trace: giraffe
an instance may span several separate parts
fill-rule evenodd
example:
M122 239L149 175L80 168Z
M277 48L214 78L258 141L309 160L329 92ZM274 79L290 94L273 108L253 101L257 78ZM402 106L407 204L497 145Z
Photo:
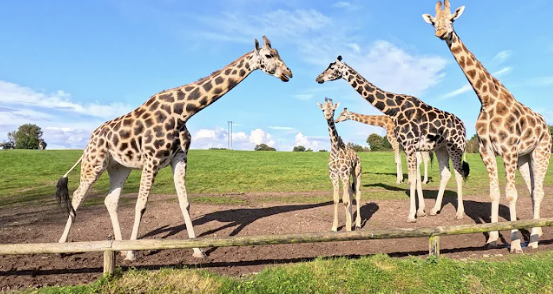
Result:
M498 222L498 216L500 193L496 158L497 154L502 157L504 163L506 179L506 186L505 193L509 204L510 220L516 220L516 203L518 196L515 184L515 174L517 167L526 184L533 201L533 219L540 219L540 205L544 196L543 183L548 166L551 152L551 137L545 119L540 115L518 101L514 97L499 80L492 76L467 48L453 29L453 23L463 12L465 7L461 6L451 13L449 1L445 0L443 11L441 0L436 3L436 17L423 13L423 19L435 27L435 35L446 43L475 92L481 103L481 108L476 123L476 131L478 138L480 155L487 169L490 182L490 197L492 202L491 223ZM518 230L511 230L511 237L510 252L515 253L522 252ZM542 234L542 228L533 228L531 234L528 247L537 249L539 238ZM487 242L487 246L496 247L499 235L496 231L490 233Z
M185 124L193 116L216 101L242 81L252 72L258 69L285 82L292 78L292 72L281 59L277 50L271 47L270 39L263 35L264 44L261 48L256 38L254 50L245 54L222 69L214 72L209 76L192 83L157 93L136 109L122 116L106 122L94 130L80 159L58 182L56 195L59 203L67 209L68 219L59 243L66 242L78 208L90 187L106 169L110 179L110 191L104 201L110 216L116 241L122 239L117 212L118 202L123 187L132 169L141 169L142 171L133 227L130 239L137 240L140 222L145 210L150 189L159 170L171 164L180 208L184 218L189 238L196 238L189 212L189 204L186 191L185 180L187 165L187 155L191 141L191 136ZM81 162L80 184L70 201L68 190L68 175L77 165ZM121 252L130 261L135 260L135 251ZM199 258L206 257L199 248L194 248L193 256Z
M335 122L337 123L348 120L356 121L365 124L381 127L386 129L386 137L391 145L395 156L396 169L397 173L397 178L396 183L399 184L403 182L403 175L401 158L399 144L394 133L395 125L392 119L385 115L365 115L349 111L345 108ZM424 166L424 179L422 180L422 184L428 184L428 164L432 158L432 152L422 151L424 152L417 152L417 156L419 163L422 159Z
M359 157L354 150L346 146L343 142L336 129L334 119L334 114L336 109L340 103L333 104L333 100L325 97L324 105L318 102L318 106L322 109L324 117L327 121L331 145L329 161L329 175L333 185L334 209L334 219L331 231L337 231L338 223L339 187L339 181L342 181L343 194L342 199L346 213L346 231L351 231L352 223L352 212L351 197L354 190L356 195L356 209L357 213L355 222L357 228L361 228L360 203L360 199L361 195L360 190L362 170L361 161ZM354 179L350 186L350 176Z
M350 85L370 103L393 120L395 125L394 132L398 141L403 148L407 158L408 172L408 179L410 186L410 207L407 222L416 222L415 213L419 218L426 215L419 168L420 162L415 154L419 151L434 151L439 163L441 180L440 186L435 205L429 215L435 215L440 212L442 200L446 185L451 175L449 168L449 157L452 160L458 189L458 201L456 219L462 219L464 214L464 207L462 199L462 183L469 173L469 164L461 158L465 152L466 138L466 132L463 122L454 115L431 106L412 96L383 91L368 81L342 60L340 55L315 80L321 84L327 81L332 81L342 78L350 83ZM417 190L419 205L419 210L416 209L415 189Z

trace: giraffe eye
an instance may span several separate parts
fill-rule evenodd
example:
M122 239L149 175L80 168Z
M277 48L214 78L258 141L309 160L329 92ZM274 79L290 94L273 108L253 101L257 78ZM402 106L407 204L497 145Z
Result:
M268 58L268 59L274 57L272 55L266 54L265 57Z

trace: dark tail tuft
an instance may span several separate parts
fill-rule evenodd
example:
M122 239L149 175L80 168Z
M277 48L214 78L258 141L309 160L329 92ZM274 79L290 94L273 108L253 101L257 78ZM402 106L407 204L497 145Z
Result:
M57 184L56 197L58 204L62 210L70 216L72 215L75 216L76 214L71 204L71 201L69 197L68 184L68 178L66 177L61 177L58 182Z
M468 162L464 161L463 160L462 167L463 173L463 177L465 180L465 182L468 177L470 172L470 168Z
M431 167L433 166L434 154L434 153L435 152L431 151L430 150L429 155L431 163Z
M358 192L356 190L356 186L355 188L356 184L354 181L351 185L351 186L353 193L354 193Z

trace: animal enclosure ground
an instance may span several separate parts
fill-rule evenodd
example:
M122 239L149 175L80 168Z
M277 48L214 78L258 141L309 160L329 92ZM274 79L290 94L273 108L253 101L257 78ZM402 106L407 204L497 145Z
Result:
M428 240L423 238L302 244L215 248L207 249L208 257L203 260L193 259L191 250L138 251L136 262L125 262L118 255L118 265L124 268L153 269L168 267L204 268L223 275L238 276L247 275L278 264L295 263L312 260L321 256L347 256L352 258L380 253L386 253L394 257L425 256L428 252ZM224 197L236 199L239 204L211 204L193 203L190 210L198 236L256 235L330 231L332 219L331 191L323 192L286 193L268 192L229 196ZM64 285L80 284L93 281L102 275L103 257L101 252L77 254L61 257L57 255L36 255L0 256L0 289L11 289L31 286ZM444 198L444 209L439 216L422 218L415 224L405 224L408 200L385 200L363 201L361 212L364 223L363 229L378 228L413 227L489 222L490 204L485 188L482 194L466 196L465 201L466 217L461 221L454 220L456 198L448 196ZM62 232L66 219L51 199L38 205L19 205L0 208L0 240L4 243L23 243L56 242ZM175 195L153 195L143 219L140 234L141 238L187 238L182 218ZM483 234L441 237L442 256L454 258L480 258L501 259L508 255L508 248L487 249L483 247L487 237ZM102 205L84 206L79 212L70 237L71 241L105 240L113 232L106 208ZM134 215L135 193L124 195L125 200L119 209L124 239L129 237ZM531 219L531 202L527 193L520 188L520 197L517 210L520 219ZM553 249L553 229L544 227L544 235L537 250L524 249L529 253ZM542 206L542 217L553 217L553 199L546 197ZM503 198L500 209L500 221L508 219L508 210ZM501 232L502 241L508 245L509 231ZM340 226L345 222L344 210L340 209ZM290 198L302 197L304 202L291 202ZM426 198L426 207L431 207L435 201ZM197 199L209 198L209 195L191 195ZM553 189L547 188L547 196ZM370 191L365 195L370 199Z

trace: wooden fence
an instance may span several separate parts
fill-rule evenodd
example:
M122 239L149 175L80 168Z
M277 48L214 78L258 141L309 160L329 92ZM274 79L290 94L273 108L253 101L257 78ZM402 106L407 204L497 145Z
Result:
M116 266L116 252L120 251L137 250L181 249L213 247L289 244L324 242L381 239L429 237L429 254L440 257L439 236L468 234L526 228L553 226L553 217L535 220L526 220L481 224L412 228L380 229L370 229L347 232L332 232L274 235L246 236L220 237L204 237L183 240L173 239L144 239L131 241L127 240L118 241L114 240L82 242L56 243L12 244L0 244L0 255L31 254L80 253L85 252L104 252L104 274L112 275Z

